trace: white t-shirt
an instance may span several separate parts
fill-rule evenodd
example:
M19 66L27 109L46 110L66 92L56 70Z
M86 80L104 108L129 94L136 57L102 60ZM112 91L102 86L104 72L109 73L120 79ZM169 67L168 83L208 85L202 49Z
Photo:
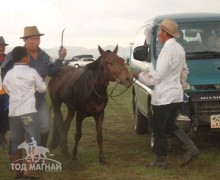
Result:
M34 112L37 112L35 105L36 100L35 97L35 91L37 91L41 93L46 91L46 85L45 83L35 69L31 68L27 65L21 64L15 64L14 68L7 72L7 73L3 81L3 84L7 93L9 94L9 115L10 117L14 116L18 116Z

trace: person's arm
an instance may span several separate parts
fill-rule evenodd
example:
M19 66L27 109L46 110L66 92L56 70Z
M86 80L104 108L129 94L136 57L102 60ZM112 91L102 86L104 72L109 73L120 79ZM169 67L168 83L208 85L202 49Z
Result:
M189 82L188 84L187 79L189 72L185 59L183 62L183 67L181 73L180 80L183 90L189 89Z
M1 75L3 80L5 76L8 71L13 68L14 64L14 62L12 60L12 55L10 51L6 56L1 66Z
M143 72L139 74L138 79L143 83L149 86L154 85L156 85L160 83L165 76L166 78L166 76L168 72L170 67L169 62L170 57L170 53L168 53L162 49L160 54L157 60L156 70L154 71L147 72Z
M54 63L50 63L48 67L48 76L52 77L53 76L58 72L59 72L62 67L62 61L58 59L58 61L57 59Z
M3 81L3 83L2 83L7 94L10 95L10 93L9 89L10 83L9 84L8 79L9 79L11 78L6 76L8 75L6 75Z
M35 80L35 88L37 92L42 93L46 91L46 84L40 76L37 71L33 69L34 71L35 76L34 74Z
M62 62L65 58L67 54L66 48L62 48L62 49L58 51L59 59L57 59L54 63L50 63L48 69L48 76L53 76L60 70L62 66Z

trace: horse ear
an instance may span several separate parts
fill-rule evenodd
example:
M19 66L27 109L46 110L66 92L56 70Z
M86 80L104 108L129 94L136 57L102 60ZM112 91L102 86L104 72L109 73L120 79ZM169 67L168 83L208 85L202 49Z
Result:
M99 45L98 48L98 49L101 55L103 55L105 52Z
M118 43L113 51L114 54L117 54L118 48Z

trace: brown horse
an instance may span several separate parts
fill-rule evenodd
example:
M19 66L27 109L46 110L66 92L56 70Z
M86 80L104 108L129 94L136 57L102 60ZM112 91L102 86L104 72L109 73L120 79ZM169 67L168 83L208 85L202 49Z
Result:
M75 144L73 150L73 159L77 159L77 150L79 141L82 135L82 123L84 118L89 117L94 117L96 124L97 137L97 141L99 146L99 159L101 163L107 163L104 156L102 143L103 143L102 127L104 115L104 110L106 106L108 101L108 97L107 88L110 81L117 81L121 84L125 85L126 87L130 87L133 81L132 76L127 69L124 64L124 60L117 55L118 47L117 45L112 53L110 50L104 51L99 45L98 47L99 51L101 55L96 61L85 66L85 68L77 69L73 67L67 66L62 69L56 76L50 79L49 84L49 92L52 103L54 114L54 124L53 135L51 144L51 148L54 148L58 146L61 141L61 148L63 154L68 154L68 148L67 143L68 131L72 120L76 111L76 123ZM63 103L66 105L68 110L65 122L64 122L61 110L61 105Z

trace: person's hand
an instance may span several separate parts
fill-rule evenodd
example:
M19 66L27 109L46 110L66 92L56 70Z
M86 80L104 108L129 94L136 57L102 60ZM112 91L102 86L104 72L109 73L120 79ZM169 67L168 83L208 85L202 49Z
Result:
M141 72L142 71L138 70L133 74L134 78L138 79L139 75Z
M137 79L139 75L141 72L141 70L134 67L132 67L130 72L131 72L132 75L133 73L133 77Z
M65 58L67 54L67 52L66 48L62 47L61 47L58 52L59 57L60 58L58 59L63 61Z
M183 83L182 81L182 89L185 90L189 90L190 89L190 85L187 81Z

